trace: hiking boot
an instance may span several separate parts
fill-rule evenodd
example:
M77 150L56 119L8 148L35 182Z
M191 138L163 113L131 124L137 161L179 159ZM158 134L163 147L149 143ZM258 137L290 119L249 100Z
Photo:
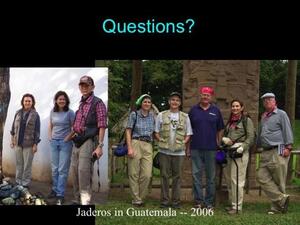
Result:
M57 198L56 205L63 205L64 201L64 197L60 196L58 197Z
M283 212L274 208L271 208L271 209L267 211L268 216L269 215L280 214Z
M144 203L142 202L140 203L132 203L133 206L138 207L143 207L144 205Z
M140 207L144 206L144 203L141 201L132 201L132 205L136 207Z
M225 211L229 211L233 209L232 206L226 206L225 209Z
M282 211L281 209L282 213L286 213L288 211L289 199L289 195L284 195L283 202L282 207L281 205Z
M169 207L169 203L161 203L160 206L160 208L168 208Z
M214 213L214 209L215 210L213 206L212 205L208 205L206 208L211 212Z
M71 205L81 205L80 201L76 200L72 200Z
M57 197L56 196L56 192L52 190L51 191L47 197L49 199Z
M232 209L227 211L227 212L229 215L233 215L238 214L242 211L240 210L238 210L231 208Z
M205 208L205 205L202 203L195 203L194 208L201 208L199 209Z
M172 206L173 209L181 209L181 205L178 203L174 204Z

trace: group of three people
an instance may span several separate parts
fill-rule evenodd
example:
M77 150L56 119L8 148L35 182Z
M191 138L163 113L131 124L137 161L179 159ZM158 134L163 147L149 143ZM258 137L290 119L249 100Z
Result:
M107 114L105 105L100 98L96 97L93 92L95 85L93 79L89 76L85 76L80 77L79 88L82 95L79 108L75 114L69 107L70 100L66 92L62 91L58 91L55 95L54 100L54 106L50 113L49 129L48 133L51 149L52 185L51 191L48 197L57 199L57 204L63 204L70 165L73 176L73 185L76 204L90 204L91 198L91 180L93 165L92 158L94 154L99 159L103 153L103 142L107 118ZM31 181L32 162L34 155L37 151L37 146L40 141L40 119L39 115L35 109L35 97L31 94L24 94L21 101L22 108L16 112L12 126L11 133L11 148L15 149L16 153L16 184L28 187ZM73 142L75 145L73 149Z
M228 122L224 125L222 114L216 105L211 102L215 91L210 87L201 87L200 92L200 102L191 108L188 114L180 111L182 100L181 93L173 92L169 97L169 110L163 111L154 120L154 115L150 112L152 101L149 95L142 95L137 101L138 111L130 113L126 131L126 139L128 147L128 167L129 183L132 196L132 204L138 206L144 205L144 200L148 192L148 187L152 174L152 142L154 137L158 140L161 183L161 207L169 207L180 208L180 192L182 165L185 155L192 158L193 192L195 207L200 208L204 207L213 210L215 205L216 151L221 144L235 148L238 153L242 154L242 157L234 159L228 157L228 162L225 171L225 175L229 196L230 205L227 209L229 214L233 214L242 210L243 194L249 157L249 150L255 140L255 131L252 120L246 115L244 103L237 99L231 101L231 112ZM275 95L269 93L261 97L266 111L263 115L258 135L258 144L263 150L257 180L273 203L270 212L287 212L289 196L285 194L285 182L287 162L293 140L291 127L286 113L276 107ZM206 194L203 196L203 186L202 177L203 171L205 171L206 179ZM172 198L169 197L169 178L172 178ZM276 154L278 145L283 145L283 154ZM237 163L239 169L237 178L235 164L233 160ZM277 159L270 161L270 154ZM272 108L269 103L273 101ZM275 169L271 170L272 165Z

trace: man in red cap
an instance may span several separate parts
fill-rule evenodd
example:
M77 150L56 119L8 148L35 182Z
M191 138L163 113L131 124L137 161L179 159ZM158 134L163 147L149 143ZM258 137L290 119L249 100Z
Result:
M189 114L193 131L193 135L191 141L190 146L187 146L186 155L191 156L192 162L193 188L194 199L196 208L201 208L205 207L211 210L213 210L215 198L215 158L217 147L221 140L224 123L221 113L217 106L212 103L212 97L214 94L214 90L210 87L202 87L200 90L200 102L192 107ZM202 187L203 189L202 178L202 167L205 167L206 181L206 193L205 197L203 196Z
M73 140L75 145L72 154L71 170L73 174L73 184L75 200L78 204L86 205L90 204L92 189L91 185L93 166L93 159L99 159L103 154L103 143L105 131L107 124L107 116L106 107L102 100L94 95L93 91L95 87L93 79L89 76L85 76L81 77L79 83L79 88L82 95L79 108L76 112L73 130L75 133Z

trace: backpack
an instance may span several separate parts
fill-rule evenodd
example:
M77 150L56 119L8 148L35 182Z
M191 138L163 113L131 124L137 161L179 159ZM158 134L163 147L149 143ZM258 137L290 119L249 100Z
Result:
M254 136L253 141L249 146L249 153L251 153L255 151L256 147L256 143L257 135L256 130L254 130ZM247 126L248 118L252 118L248 115L244 115L246 116L243 116L242 121L244 131L246 135L246 140L247 138Z

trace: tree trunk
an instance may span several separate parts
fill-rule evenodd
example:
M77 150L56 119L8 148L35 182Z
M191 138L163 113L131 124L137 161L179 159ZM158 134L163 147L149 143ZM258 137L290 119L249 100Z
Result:
M286 93L285 97L286 97L285 105L285 109L289 117L291 124L294 125L295 119L295 115L296 95L296 87L297 67L297 60L288 60L288 73L287 80Z
M133 60L133 69L132 80L131 97L131 102L130 107L131 105L131 110L135 110L136 109L135 102L137 98L141 95L142 85L142 61L140 60Z
M297 60L288 60L288 73L286 87L286 93L285 98L286 96L285 103L285 109L292 125L294 128L295 122L295 116L296 96L296 86L297 66ZM292 166L292 160L290 160L288 166L287 184L291 184Z
M3 133L5 121L6 119L7 111L10 99L9 77L9 68L0 68L0 168L2 168L2 160L3 140Z

